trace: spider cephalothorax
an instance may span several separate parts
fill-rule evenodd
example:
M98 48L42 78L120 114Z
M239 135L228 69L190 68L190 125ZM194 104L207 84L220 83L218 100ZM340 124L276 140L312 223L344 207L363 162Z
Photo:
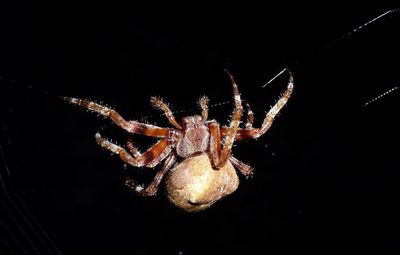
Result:
M202 118L198 115L193 115L195 116L184 117L181 122L182 124L182 135L176 145L176 151L177 155L183 158L186 158L197 152L202 152L206 151L209 143L209 131L207 125Z
M201 116L197 115L185 117L178 122L169 108L160 98L151 98L152 104L164 112L173 128L164 128L135 121L127 121L114 110L96 103L83 99L64 97L66 101L83 107L106 117L131 134L139 134L159 138L158 142L142 154L137 150L129 138L127 145L129 152L125 149L103 138L100 134L96 132L96 142L104 148L120 156L123 161L135 167L143 166L152 168L163 161L163 165L157 173L152 183L145 188L139 186L128 178L126 184L138 193L148 196L155 195L161 180L165 177L167 196L172 203L188 211L198 211L207 208L224 196L231 194L238 187L239 181L235 169L247 176L252 175L253 171L251 167L232 156L231 151L234 142L247 139L258 138L268 130L277 114L287 102L293 90L293 79L291 73L288 85L286 90L278 101L266 115L260 128L253 128L254 115L247 103L247 122L244 128L239 127L243 111L241 98L235 81L231 74L227 72L232 82L235 107L229 127L221 127L217 121L208 119L208 101L207 97L201 97L198 103L202 109Z

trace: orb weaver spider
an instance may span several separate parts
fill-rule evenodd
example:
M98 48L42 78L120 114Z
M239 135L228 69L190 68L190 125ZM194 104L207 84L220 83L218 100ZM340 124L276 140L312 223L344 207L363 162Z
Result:
M231 74L225 70L229 76L233 87L234 107L232 118L228 127L221 127L217 120L208 120L208 98L204 96L199 99L198 103L201 109L201 115L197 115L184 117L178 122L166 103L161 98L151 97L151 104L163 112L172 126L171 128L160 127L131 120L127 121L122 116L112 109L88 100L68 97L62 97L68 102L82 107L99 114L111 120L120 127L130 133L159 138L158 142L142 154L137 150L129 138L127 145L128 150L105 139L97 132L95 136L96 141L101 147L118 155L126 163L132 166L153 168L163 162L162 166L149 186L145 188L134 183L131 179L127 179L126 185L143 196L151 196L155 195L163 178L165 178L167 196L172 203L187 211L199 211L209 207L221 198L230 194L236 190L239 184L239 180L235 169L247 176L252 175L253 169L230 154L235 141L258 138L266 132L272 124L275 117L286 104L292 93L294 84L291 72L287 88L275 105L267 113L260 128L253 128L254 114L247 103L247 122L245 128L239 127L243 111L242 102L236 82Z

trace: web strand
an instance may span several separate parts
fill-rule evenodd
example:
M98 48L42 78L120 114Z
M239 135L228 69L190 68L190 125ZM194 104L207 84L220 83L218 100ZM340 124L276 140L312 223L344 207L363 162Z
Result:
M396 89L397 91L400 87L396 86L397 87L394 87L387 91L377 96L363 104L363 107L365 107L372 103L373 103L378 100L382 99L382 98L395 91Z
M35 254L44 254L35 241L37 239L47 252L46 254L61 254L61 253L44 230L33 216L27 207L19 197L13 185L10 172L4 151L0 143L0 147L1 159L7 175L3 176L0 170L0 183L4 191L5 200L0 203L0 206L4 208L4 211L12 222L6 222L9 224L15 224L15 225L24 238L26 242ZM2 224L7 228L10 235L13 239L14 235L6 225ZM24 253L28 254L23 248L23 246L20 246ZM33 239L29 233L33 233L35 237ZM21 242L23 241L19 239L17 243Z
M292 65L296 65L302 62L327 49L333 46L339 42L366 28L367 27L372 24L383 18L400 10L400 8L396 9L394 9L387 11L372 19L359 26L337 38L321 47L313 52L302 58L298 61ZM285 66L285 68L263 85L262 84L262 88L264 88L271 83L289 68Z

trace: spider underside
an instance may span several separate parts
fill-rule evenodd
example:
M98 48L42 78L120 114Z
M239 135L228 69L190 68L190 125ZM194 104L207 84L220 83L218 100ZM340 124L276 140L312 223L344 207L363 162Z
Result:
M247 103L247 122L244 128L239 127L243 111L242 103L236 82L231 74L227 71L233 87L234 107L232 118L228 127L222 126L215 120L208 120L208 99L204 96L199 99L198 103L201 109L201 116L197 115L184 117L178 122L169 108L160 98L152 97L151 102L153 106L163 111L169 122L174 127L168 128L160 127L135 121L127 121L115 111L109 108L88 100L67 97L63 99L69 102L83 107L110 119L117 125L132 134L138 134L158 138L157 142L144 153L140 153L129 138L127 142L127 150L103 138L100 134L96 133L96 142L102 147L118 155L126 163L135 167L146 167L153 168L161 163L163 164L156 174L154 180L145 188L138 185L131 179L126 179L126 185L143 196L151 196L155 195L162 180L165 176L166 189L169 200L177 206L187 211L198 211L207 208L220 199L236 190L239 182L235 169L246 176L252 175L254 169L231 155L232 146L235 141L258 138L269 129L275 117L287 102L293 90L293 78L291 72L287 88L276 103L266 115L261 126L257 128L253 128L254 114Z

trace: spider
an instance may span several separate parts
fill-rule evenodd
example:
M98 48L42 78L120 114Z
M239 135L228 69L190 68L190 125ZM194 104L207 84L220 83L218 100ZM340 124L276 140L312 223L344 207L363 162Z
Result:
M129 138L127 142L127 150L105 139L97 132L95 136L98 145L118 155L123 161L132 166L153 168L163 162L153 181L145 188L135 184L129 177L124 184L144 196L151 196L155 195L162 180L164 177L167 196L173 204L189 212L206 209L221 198L230 194L237 189L239 182L235 169L246 176L250 176L254 173L252 168L231 155L232 146L235 141L258 138L269 129L275 117L287 102L293 90L293 77L291 73L286 91L281 96L277 102L266 115L260 128L253 128L254 115L248 103L247 105L247 122L244 128L239 127L243 111L242 103L235 78L225 69L232 83L234 100L234 109L230 125L221 127L217 120L208 120L208 98L204 96L199 99L198 103L201 109L201 115L188 116L184 117L178 122L166 103L160 98L152 97L151 102L154 107L160 109L173 127L169 128L160 127L131 120L127 121L115 111L97 103L82 99L63 97L67 102L77 105L99 114L111 120L117 125L132 134L139 134L160 139L143 154L137 150Z

